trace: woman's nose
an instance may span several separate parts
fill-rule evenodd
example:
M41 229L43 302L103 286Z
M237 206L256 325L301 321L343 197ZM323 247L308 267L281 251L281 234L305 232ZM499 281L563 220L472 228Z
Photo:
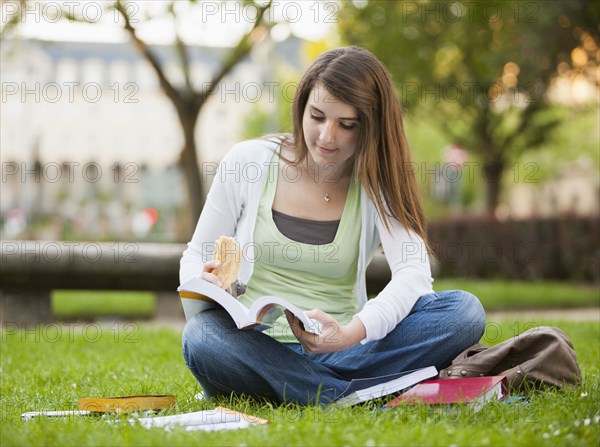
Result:
M334 123L329 122L325 122L321 130L320 137L322 143L325 144L331 144L335 142L335 127Z

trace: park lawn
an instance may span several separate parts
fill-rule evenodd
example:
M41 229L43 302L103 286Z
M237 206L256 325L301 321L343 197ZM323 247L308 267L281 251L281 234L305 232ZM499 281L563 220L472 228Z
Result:
M156 298L154 293L139 291L109 291L87 290L54 290L51 295L52 312L57 319L73 319L103 317L122 317L149 318L154 315L156 306Z
M545 309L584 307L600 307L600 289L598 285L551 281L516 281L497 279L492 280L474 279L458 279L437 279L433 282L435 291L459 289L469 291L478 297L487 311L500 310Z
M496 280L462 279L439 279L434 282L435 291L458 289L466 290L478 296L487 311L504 310L591 307L600 305L600 292L598 286L561 282L535 282ZM70 319L119 316L117 317L148 318L152 317L155 311L156 301L154 294L149 292L98 291L80 290L57 290L52 292L52 307L54 315L60 319Z
M584 378L582 386L560 392L550 391L530 395L526 405L490 403L480 412L438 413L426 407L380 411L375 402L351 408L282 406L276 407L239 398L203 401L193 399L200 388L187 370L181 354L180 333L176 329L123 322L102 325L95 323L47 324L26 332L8 326L2 334L0 367L2 396L0 446L40 445L49 446L113 445L117 446L212 445L426 445L430 446L469 445L544 445L597 446L600 440L600 412L597 404L600 400L600 327L597 322L570 322L546 321L542 324L562 327L573 341ZM272 420L271 425L226 432L186 432L182 429L167 431L160 429L149 430L124 423L112 424L100 418L74 417L21 422L20 413L37 410L76 409L79 397L112 396L148 393L177 395L178 404L174 412L191 412L222 405ZM529 328L529 322L503 321L488 325L482 342L495 344Z

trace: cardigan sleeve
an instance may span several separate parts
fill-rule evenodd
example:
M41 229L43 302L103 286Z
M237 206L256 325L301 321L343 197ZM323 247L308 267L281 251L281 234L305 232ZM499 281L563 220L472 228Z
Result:
M183 254L180 264L180 282L182 283L201 273L205 262L212 258L213 244L221 235L234 236L239 218L243 209L241 195L243 167L236 154L240 150L237 144L224 158L219 165L215 175L192 238Z
M186 249L180 262L180 281L183 282L201 273L204 263L212 257L214 241L223 235L236 237L240 243L250 243L253 225L249 223L256 215L259 198L270 161L279 144L277 141L261 139L243 141L233 146L218 166L193 236ZM245 267L250 266L247 270L247 277L251 274L251 264L242 259L241 274ZM252 243L248 247L250 256L252 252Z
M385 256L392 274L392 278L385 288L373 299L369 300L357 315L366 328L366 338L360 342L365 343L383 338L390 332L409 314L417 300L424 295L433 292L431 270L426 246L423 240L413 232L407 231L398 220L390 218L390 228L387 230L380 217L377 217L376 227L379 232Z

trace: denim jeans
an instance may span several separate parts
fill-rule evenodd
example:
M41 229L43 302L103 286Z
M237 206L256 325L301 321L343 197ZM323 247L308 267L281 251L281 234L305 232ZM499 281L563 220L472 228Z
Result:
M448 366L453 358L465 349L479 341L485 329L485 316L482 306L476 297L465 291L443 291L421 296L409 314L383 339L356 345L343 351L323 354L304 354L301 345L296 343L284 344L257 330L239 331L229 316L223 309L208 310L198 314L188 321L183 332L183 353L187 366L199 382L207 396L242 394L279 403L292 402L303 404L327 403L333 400L343 392L351 379L382 376L433 365L439 370Z

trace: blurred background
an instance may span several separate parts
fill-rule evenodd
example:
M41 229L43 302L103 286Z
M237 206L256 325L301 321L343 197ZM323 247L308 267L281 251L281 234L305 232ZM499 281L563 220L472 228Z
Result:
M413 168L424 198L439 278L483 278L499 281L559 281L567 284L566 294L572 293L572 284L582 285L588 294L585 303L598 306L600 273L600 213L599 46L600 5L594 1L309 1L186 1L118 2L2 1L0 62L1 90L0 136L2 171L0 198L0 235L4 244L14 240L184 243L190 238L217 164L234 143L275 131L290 131L290 109L296 83L307 65L321 52L340 45L359 45L372 51L388 66L405 112L405 125L413 155Z

